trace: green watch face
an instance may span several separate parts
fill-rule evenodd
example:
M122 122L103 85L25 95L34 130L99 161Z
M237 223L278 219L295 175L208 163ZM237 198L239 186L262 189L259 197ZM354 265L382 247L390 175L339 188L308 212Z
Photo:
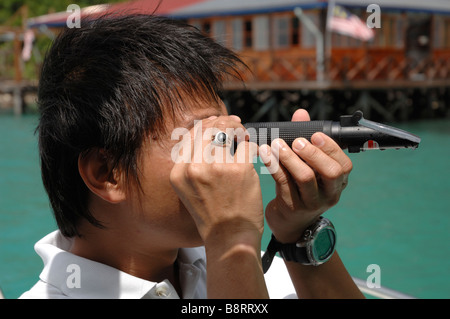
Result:
M324 228L326 229L321 230L317 236L314 241L313 250L314 256L320 261L326 260L329 256L333 253L335 245L335 233L330 229Z

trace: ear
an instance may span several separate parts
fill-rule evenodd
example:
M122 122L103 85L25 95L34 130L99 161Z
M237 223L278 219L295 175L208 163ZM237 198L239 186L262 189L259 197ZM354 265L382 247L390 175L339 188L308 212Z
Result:
M78 169L82 179L86 185L91 191L93 193L104 200L114 204L120 203L126 199L125 189L118 174L113 171L104 150L100 149L92 149L79 155L78 160Z

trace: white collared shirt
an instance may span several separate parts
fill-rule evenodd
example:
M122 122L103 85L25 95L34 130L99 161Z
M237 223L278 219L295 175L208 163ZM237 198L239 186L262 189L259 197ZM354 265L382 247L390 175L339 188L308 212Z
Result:
M64 298L79 299L176 299L180 298L168 279L161 282L152 282L131 275L109 266L70 253L71 240L63 236L59 231L54 231L36 243L35 249L44 262L44 268L40 275L40 279L31 289L20 296L21 299L37 299L41 298L50 299ZM195 248L180 248L178 259L180 281L183 299L207 298L206 283L206 257L204 247ZM275 258L270 269L265 275L266 284L271 298L296 298L295 291L283 261L279 258Z

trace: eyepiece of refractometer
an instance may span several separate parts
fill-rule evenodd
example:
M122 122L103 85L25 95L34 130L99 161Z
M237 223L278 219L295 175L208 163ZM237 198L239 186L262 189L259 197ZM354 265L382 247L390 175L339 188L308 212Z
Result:
M250 136L250 141L260 145L269 144L275 139L282 138L290 147L296 138L303 137L310 140L313 134L317 132L322 132L332 138L343 149L348 149L349 153L354 153L367 150L377 149L381 150L390 149L410 148L413 149L417 148L421 140L420 137L400 129L374 122L364 119L362 111L358 111L351 115L340 116L340 121L328 121L284 122L267 122L249 123L243 124Z

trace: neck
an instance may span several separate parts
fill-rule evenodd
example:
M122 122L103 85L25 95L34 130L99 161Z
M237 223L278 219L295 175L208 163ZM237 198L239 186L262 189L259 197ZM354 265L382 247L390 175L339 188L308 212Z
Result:
M161 241L156 239L149 241L148 237L145 241L153 243L142 245L143 240L139 240L135 233L125 234L122 229L119 233L110 228L100 229L85 222L81 228L82 237L75 237L70 252L81 257L111 266L124 272L139 278L154 282L158 282L168 279L180 294L178 274L178 269L175 265L178 254L178 248L169 248L157 245ZM136 243L135 245L129 243Z

